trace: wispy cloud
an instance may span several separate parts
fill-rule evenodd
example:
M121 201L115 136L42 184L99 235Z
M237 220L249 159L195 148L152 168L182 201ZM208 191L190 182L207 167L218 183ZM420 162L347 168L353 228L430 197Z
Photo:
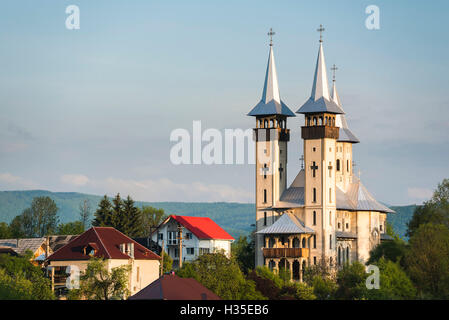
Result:
M39 185L33 181L19 176L16 176L10 173L0 173L0 188L4 190L25 189L34 189L39 188Z
M87 176L80 174L66 174L61 176L61 181L62 183L78 187L83 186L84 186L89 182L89 178Z

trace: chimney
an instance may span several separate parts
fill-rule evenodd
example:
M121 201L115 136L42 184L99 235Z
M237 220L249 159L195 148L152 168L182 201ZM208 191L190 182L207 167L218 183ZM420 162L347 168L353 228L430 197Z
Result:
M134 259L134 243L130 242L132 243L128 243L128 250L127 254L133 259Z
M121 243L123 244L120 244L120 252L125 254L126 253L125 250L125 243Z

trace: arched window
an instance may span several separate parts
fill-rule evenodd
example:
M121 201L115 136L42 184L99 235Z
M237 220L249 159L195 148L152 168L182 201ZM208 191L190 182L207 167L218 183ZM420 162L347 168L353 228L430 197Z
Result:
M329 248L332 249L332 235L329 235Z
M302 240L302 248L306 248L306 240L304 237Z
M316 223L316 211L313 211L313 224L315 227Z
M315 250L316 246L316 235L313 235L313 247Z
M337 159L336 164L336 170L339 171L340 171L340 159Z
M339 267L341 264L341 249L339 246L338 251L338 261L337 259L338 263Z
M268 190L264 189L264 203L268 202L267 201L267 191Z
M349 259L349 247L346 247L346 262L349 263L350 262Z
M313 188L313 202L316 202L316 188Z

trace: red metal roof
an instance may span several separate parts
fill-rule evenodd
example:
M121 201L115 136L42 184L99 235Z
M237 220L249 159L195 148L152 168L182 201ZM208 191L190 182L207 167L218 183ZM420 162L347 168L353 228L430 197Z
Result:
M181 278L175 275L164 275L128 299L133 300L220 300L220 297L192 278Z
M95 249L94 257L101 257L107 259L130 259L130 256L120 251L120 244L126 243L134 243L134 259L141 260L153 260L162 259L158 255L138 243L119 231L111 227L92 227L56 251L46 259L50 261L55 260L63 261L66 260L86 260L91 259L89 255L84 253L84 248L89 245Z
M234 238L230 235L223 229L211 219L207 217L196 217L186 216L170 215L170 218L174 219L194 234L197 238L202 239L228 240L234 240Z

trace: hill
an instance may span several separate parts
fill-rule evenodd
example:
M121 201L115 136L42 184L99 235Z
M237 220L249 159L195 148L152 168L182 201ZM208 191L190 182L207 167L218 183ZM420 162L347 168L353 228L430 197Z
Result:
M148 205L158 208L162 208L168 214L173 214L193 216L208 216L221 226L235 238L250 233L253 228L251 225L255 223L254 218L255 207L254 204L240 203L216 202L217 203L201 202L136 202L137 206ZM68 222L78 220L79 205L87 198L90 202L94 212L102 196L70 192L53 192L42 190L33 190L31 191L0 191L0 221L9 222L31 204L33 198L40 196L47 196L53 199L56 203L59 209L60 222ZM395 206L390 207L398 213L388 215L388 220L392 225L395 231L403 238L406 230L406 224L410 219L416 206L411 204L410 206Z

